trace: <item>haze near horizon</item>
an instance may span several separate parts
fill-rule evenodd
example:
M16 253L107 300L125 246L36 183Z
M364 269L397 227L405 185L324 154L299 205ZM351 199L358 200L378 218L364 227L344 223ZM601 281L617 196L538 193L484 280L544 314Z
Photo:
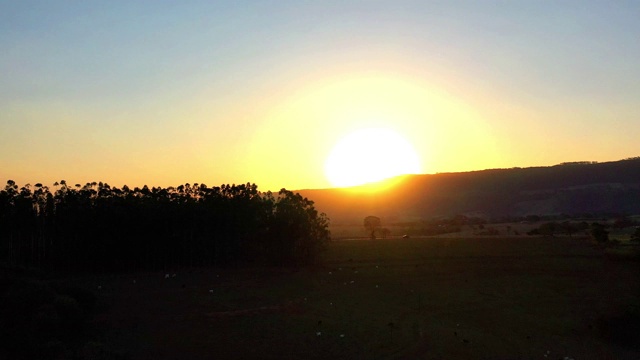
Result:
M639 155L640 111L636 101L640 96L640 23L640 5L632 2L564 1L477 2L363 1L296 2L223 1L70 3L40 1L0 2L0 153L0 181L49 184L64 179L71 183L103 181L116 186L169 186L196 182L210 184L255 182L261 190L325 188L355 184L405 173L432 173L549 165L580 160L611 161ZM383 129L395 143L371 135L369 143L341 145L342 140L355 138L365 129ZM336 156L350 161L334 166L340 174L356 169L349 179L331 180L328 162L337 149L353 149ZM382 170L354 179L375 166Z

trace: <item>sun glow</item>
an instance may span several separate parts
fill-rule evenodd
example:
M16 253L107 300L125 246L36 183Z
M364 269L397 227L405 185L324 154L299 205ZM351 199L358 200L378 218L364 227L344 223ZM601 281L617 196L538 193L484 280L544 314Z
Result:
M237 151L243 156L243 161L235 161L229 166L234 166L248 178L255 178L257 173L264 177L260 181L261 187L274 191L282 187L295 188L322 188L330 186L342 187L374 182L403 173L430 173L488 168L498 157L490 129L482 116L466 103L439 87L437 83L399 73L380 73L337 72L332 76L328 74L283 88L278 92L261 97L261 103L244 112L229 115L239 123L250 124L255 118L260 120L253 128L252 137L242 142L246 147ZM338 146L339 140L363 129L386 129L394 133L370 141L364 140L364 145L345 144ZM395 157L393 152L407 150L404 154ZM397 145L392 144L398 138L402 139ZM342 164L350 156L357 157ZM212 163L212 172L219 164ZM354 152L361 155L348 155Z
M416 174L421 172L419 157L411 144L396 132L387 128L364 128L356 131L344 137L334 146L325 163L325 173L328 180L336 187L346 187L381 181L395 176L407 174Z

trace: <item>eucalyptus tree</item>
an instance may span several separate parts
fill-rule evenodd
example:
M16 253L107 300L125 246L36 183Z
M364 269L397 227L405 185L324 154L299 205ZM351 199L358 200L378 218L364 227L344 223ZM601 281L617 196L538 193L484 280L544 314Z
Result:
M166 188L145 186L132 189L125 185L120 189L101 182L70 186L63 180L54 184L54 191L39 183L32 188L29 184L19 188L11 179L0 193L0 259L14 265L46 266L61 270L100 271L127 271L176 267L239 264L250 261L284 264L298 264L315 261L329 238L328 218L315 209L311 200L283 189L275 196L269 192L261 193L255 184L227 184L216 187L195 183Z
M13 180L8 180L6 186L0 193L0 235L3 239L0 239L0 255L3 260L10 264L15 264L17 261L18 235L16 227L17 221L17 217L15 203L18 192L18 187Z
M285 189L281 189L273 205L267 227L268 241L268 249L270 249L269 259L273 262L280 264L300 264L312 262L316 260L330 238L328 227L329 220L325 213L318 213L314 206L314 202L297 194Z

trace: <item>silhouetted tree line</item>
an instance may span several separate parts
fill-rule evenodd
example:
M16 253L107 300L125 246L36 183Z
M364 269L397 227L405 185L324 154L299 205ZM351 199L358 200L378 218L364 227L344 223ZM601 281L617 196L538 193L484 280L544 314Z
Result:
M255 184L227 185L208 187L203 184L186 184L175 187L116 188L102 182L71 186L64 181L54 184L55 191L41 184L19 186L9 179L4 190L0 190L0 260L12 265L76 271L133 271L195 266L221 266L247 263L302 264L315 261L329 237L328 218L314 209L313 201L283 189L277 194L259 192Z

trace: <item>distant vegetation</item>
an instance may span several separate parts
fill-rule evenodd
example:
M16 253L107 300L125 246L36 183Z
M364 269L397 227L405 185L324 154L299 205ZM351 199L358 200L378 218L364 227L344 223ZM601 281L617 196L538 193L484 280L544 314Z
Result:
M19 186L9 179L5 188L0 191L0 260L12 266L34 267L67 271L94 271L98 272L151 270L193 266L220 266L252 263L285 265L310 263L316 260L330 237L327 216L316 211L313 201L285 189L276 194L258 192L256 184L209 186L202 184L188 184L166 188L147 188L112 187L105 183L92 183L70 186L64 181L54 184L55 191L41 184Z

